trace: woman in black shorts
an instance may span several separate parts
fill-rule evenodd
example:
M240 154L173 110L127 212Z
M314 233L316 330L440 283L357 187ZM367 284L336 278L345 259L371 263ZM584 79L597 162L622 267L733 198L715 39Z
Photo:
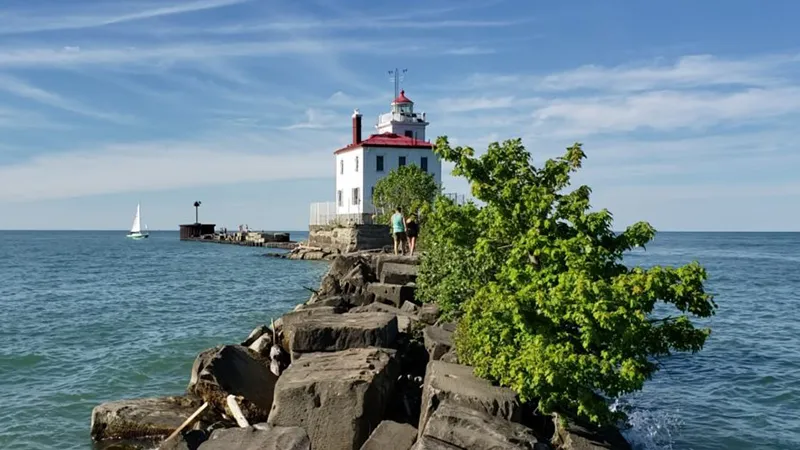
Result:
M419 230L419 226L416 221L416 217L412 214L406 221L406 230L409 246L409 254L413 255L415 249L416 239L418 235Z

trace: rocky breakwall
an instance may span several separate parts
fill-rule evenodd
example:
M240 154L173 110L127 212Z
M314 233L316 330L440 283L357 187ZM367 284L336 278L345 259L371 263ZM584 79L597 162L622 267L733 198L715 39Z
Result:
M200 353L193 364L187 391L183 396L113 402L97 406L92 413L92 439L101 442L115 442L119 439L159 441L183 425L181 431L159 448L201 449L362 450L518 449L533 450L558 449L629 449L617 432L604 433L563 423L562 418L536 415L531 407L520 402L514 392L474 376L469 366L459 364L453 345L454 324L440 322L436 305L421 305L415 300L417 258L369 253L338 255L310 300L274 322L273 327L259 326L241 344L219 346Z

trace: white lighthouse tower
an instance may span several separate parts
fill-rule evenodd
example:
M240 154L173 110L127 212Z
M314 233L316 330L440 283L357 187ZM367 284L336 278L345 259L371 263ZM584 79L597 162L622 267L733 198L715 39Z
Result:
M336 186L335 201L336 216L347 216L358 223L368 221L367 217L376 212L372 202L372 195L376 183L394 169L409 164L415 164L423 170L433 175L436 183L441 186L441 161L433 152L433 145L426 139L425 132L428 124L425 113L414 113L414 103L405 95L405 91L400 91L391 104L391 112L379 115L376 127L377 133L362 141L361 135L362 115L355 109L352 119L352 143L335 151Z

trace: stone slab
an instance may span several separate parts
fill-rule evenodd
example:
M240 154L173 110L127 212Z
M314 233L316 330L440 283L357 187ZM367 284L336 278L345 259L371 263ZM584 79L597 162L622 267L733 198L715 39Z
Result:
M260 424L245 428L229 428L215 430L204 443L200 445L199 450L311 450L310 440L305 430L300 427L273 427L266 424Z
M276 387L274 405L269 417L268 423L275 426L299 426L308 430L313 450L358 450L382 420L393 392L399 369L395 350L376 348L357 348L337 352L305 354L291 364L280 378Z
M533 450L537 440L531 429L520 424L493 416L483 411L475 410L460 404L454 404L450 399L440 404L427 422L423 435L443 441L465 450L481 450L485 449L502 450Z
M378 426L372 433L369 438L362 446L359 450L409 450L413 445L417 437L417 429L409 424L402 424L394 421L384 420Z
M354 308L349 311L351 313L382 312L392 314L396 316L398 325L398 331L406 333L410 331L411 324L417 320L416 315L410 314L390 305L379 303L374 303Z
M395 284L375 283L371 283L365 287L367 296L375 302L390 304L398 308L405 302L413 302L415 298L415 287Z
M455 330L455 325L450 323L439 326L435 326L429 325L423 329L423 338L425 347L429 354L431 360L439 360L453 348L453 334Z
M301 353L339 351L352 348L379 347L391 347L395 342L398 332L397 316L383 312L361 313L329 314L309 315L301 320L283 321L284 332L289 344L289 349L292 354ZM314 311L319 308L315 308L301 312Z
M93 440L98 441L110 439L135 439L161 437L167 437L202 405L202 400L185 396L132 399L115 401L101 404L92 409L90 433ZM208 416L205 412L201 418Z
M521 418L521 405L515 393L507 388L494 386L489 382L475 376L471 366L447 363L442 361L430 361L427 367L422 389L422 404L418 429L420 437L430 417L435 411L437 406L448 400L457 405L461 405L475 410L485 412L491 416L497 417L515 422L519 422Z
M391 284L404 285L408 283L415 283L417 278L418 266L414 265L397 263L391 262L383 263L380 273L380 282L386 284Z

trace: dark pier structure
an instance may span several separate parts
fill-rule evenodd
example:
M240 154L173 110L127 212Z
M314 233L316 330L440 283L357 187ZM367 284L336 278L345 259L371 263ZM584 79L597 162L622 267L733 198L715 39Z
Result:
M223 232L225 233L216 233L216 224L205 224L199 222L199 218L198 209L201 204L200 200L193 204L196 210L195 223L179 225L180 229L180 240L185 241L192 241L212 243L229 244L254 247L265 247L287 249L292 249L299 245L297 242L291 241L289 233L276 233L257 231L241 231L233 233Z
M180 240L188 240L201 239L203 236L215 234L215 224L210 224L195 223L191 224L185 224L179 225L180 229Z

